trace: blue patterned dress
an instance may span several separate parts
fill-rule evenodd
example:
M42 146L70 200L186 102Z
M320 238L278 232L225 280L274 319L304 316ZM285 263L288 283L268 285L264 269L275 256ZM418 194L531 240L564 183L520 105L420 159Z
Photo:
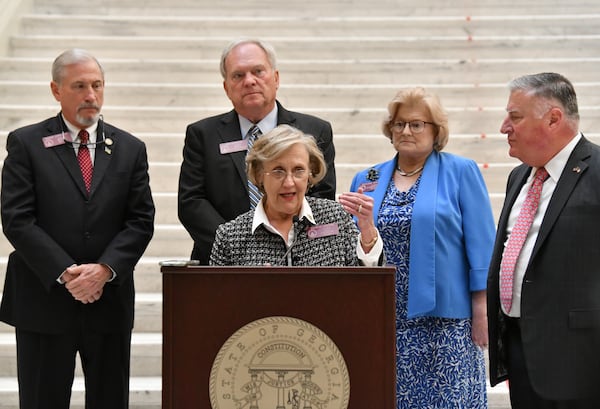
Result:
M471 319L453 319L433 317L420 317L407 320L407 304L410 231L413 206L421 178L406 192L399 191L392 180L389 185L378 216L378 228L383 239L387 262L396 266L396 330L397 334L396 349L397 378L396 391L398 409L476 409L487 408L485 365L483 353L471 340Z

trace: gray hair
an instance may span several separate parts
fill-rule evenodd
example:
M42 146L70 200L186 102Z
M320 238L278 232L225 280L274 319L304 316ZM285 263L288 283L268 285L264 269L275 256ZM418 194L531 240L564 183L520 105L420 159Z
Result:
M544 112L539 112L540 115L552 107L553 103L558 103L565 113L568 118L574 121L579 121L578 105L576 93L572 84L568 79L558 73L541 73L521 76L512 80L508 85L510 92L521 91L528 95L541 99L542 105L538 106L538 110L544 110Z
M64 76L65 67L71 65L90 61L94 61L100 69L103 80L104 78L104 70L96 58L86 50L74 48L63 52L54 61L52 67L52 80L56 83L60 84Z
M254 44L261 48L266 54L270 65L273 70L276 70L276 56L274 47L270 44L264 41L256 39L245 38L241 38L233 41L224 49L221 56L220 65L220 71L223 79L226 79L226 70L225 63L226 59L229 55L233 49L240 45L247 44Z
M258 177L264 168L264 163L276 159L295 145L299 144L305 147L309 156L309 184L313 185L319 182L325 177L327 170L325 159L313 136L305 133L298 129L286 124L282 124L258 138L247 155L246 162L248 178L254 184L264 193L263 187L258 184Z

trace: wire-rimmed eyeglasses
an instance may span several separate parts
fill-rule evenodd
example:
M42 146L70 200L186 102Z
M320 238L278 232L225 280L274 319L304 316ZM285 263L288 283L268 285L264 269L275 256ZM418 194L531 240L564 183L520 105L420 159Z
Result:
M399 133L403 132L407 124L408 124L411 132L415 134L421 133L425 130L425 124L436 125L435 123L425 121L417 120L407 122L403 121L399 121L394 123L390 126L390 130L393 132Z
M302 180L309 174L307 169L303 168L297 168L290 171L289 172L283 169L277 168L268 172L264 172L265 175L268 175L279 181L283 181L285 179L290 175L292 176L294 180Z

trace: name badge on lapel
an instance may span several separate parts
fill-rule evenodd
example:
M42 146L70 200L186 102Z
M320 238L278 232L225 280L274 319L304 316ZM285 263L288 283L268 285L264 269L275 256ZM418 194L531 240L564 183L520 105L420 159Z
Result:
M45 148L49 148L65 144L65 140L63 132L58 134L47 136L42 138L42 142Z
M362 188L363 193L364 192L370 192L375 190L378 184L378 182L374 181L373 182L369 182L361 184L359 187L360 190Z
M330 223L328 224L318 225L307 228L307 236L312 239L321 237L325 237L339 234L339 227L337 223Z
M248 142L245 138L241 140L219 144L219 149L221 154L227 154L235 152L246 151L248 148Z

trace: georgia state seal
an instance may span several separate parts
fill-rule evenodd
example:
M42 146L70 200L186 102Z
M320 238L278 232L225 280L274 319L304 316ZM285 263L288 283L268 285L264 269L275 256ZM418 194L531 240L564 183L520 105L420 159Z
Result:
M350 384L347 368L342 355L332 340L321 330L308 322L295 318L278 316L264 318L250 323L236 331L222 346L213 363L209 383L209 392L212 409L257 409L261 408L288 409L347 409L350 392Z

